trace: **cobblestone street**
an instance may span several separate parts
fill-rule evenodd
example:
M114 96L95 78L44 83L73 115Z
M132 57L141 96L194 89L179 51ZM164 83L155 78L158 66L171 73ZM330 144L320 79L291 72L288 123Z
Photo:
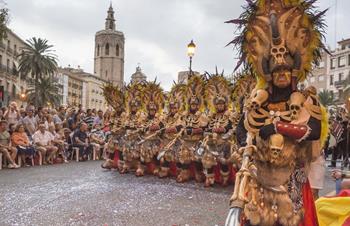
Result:
M184 184L178 184L172 179L159 179L152 176L138 178L131 174L121 175L115 171L105 171L98 166L102 163L98 161L86 162L27 168L16 170L0 170L0 226L15 225L127 225L136 226L141 225L145 226L158 225L166 226L175 225L202 225L206 226L223 225L228 208L228 201L233 187L223 188L217 186L213 188L205 189L202 184L192 182ZM322 194L333 189L333 183L328 179L328 185L326 190Z

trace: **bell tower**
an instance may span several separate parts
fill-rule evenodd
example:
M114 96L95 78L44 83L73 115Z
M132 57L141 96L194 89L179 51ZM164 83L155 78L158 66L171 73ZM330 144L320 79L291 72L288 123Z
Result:
M122 86L124 82L124 51L125 39L124 34L120 31L116 31L116 21L114 17L114 12L113 8L111 4L107 12L107 17L105 23L105 29L97 32L95 36L94 70L94 74L99 77L112 83L117 85Z

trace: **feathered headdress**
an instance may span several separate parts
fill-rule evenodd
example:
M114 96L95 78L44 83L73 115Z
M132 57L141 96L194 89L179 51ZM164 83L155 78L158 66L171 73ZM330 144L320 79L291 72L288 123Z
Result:
M215 105L220 102L223 102L229 109L231 106L231 99L232 87L230 82L224 77L223 72L220 75L216 69L216 74L214 74L210 75L210 74L206 72L208 79L206 86L205 93L205 98L208 108L211 112L215 112L216 110Z
M312 63L317 63L320 58L320 49L324 47L322 40L325 26L323 17L326 11L317 11L314 6L315 0L246 0L248 5L244 7L245 11L238 19L228 21L225 23L231 23L238 24L239 34L236 38L227 45L234 44L236 49L240 52L240 59L236 68L237 68L243 63L247 66L252 68L258 78L260 88L264 88L267 82L271 80L272 73L281 69L286 69L292 72L292 85L295 86L296 82L304 80L312 68Z
M144 82L140 83L130 83L126 88L126 102L127 102L126 107L128 114L130 111L131 106L135 106L140 110L142 106L143 94L146 84L147 83Z
M143 92L143 109L146 110L154 109L155 110L158 112L162 112L162 111L164 107L165 97L163 91L163 90L160 86L160 84L156 82L156 79L155 81L146 83Z
M125 109L125 103L124 94L122 90L117 86L113 85L112 83L108 83L102 87L104 97L107 103L116 111L120 111Z
M241 111L245 101L251 94L256 85L256 81L254 77L247 71L243 71L238 73L234 76L232 94L232 99L233 107L237 113Z
M187 101L186 110L189 110L189 105L193 103L195 103L199 105L200 112L205 110L204 95L205 86L206 80L204 76L194 75L188 79L188 82L186 88L186 93Z
M170 108L170 105L177 105L179 112L181 112L185 110L183 106L185 106L180 104L185 102L186 90L186 85L184 84L178 84L174 82L174 83L168 96L168 104Z

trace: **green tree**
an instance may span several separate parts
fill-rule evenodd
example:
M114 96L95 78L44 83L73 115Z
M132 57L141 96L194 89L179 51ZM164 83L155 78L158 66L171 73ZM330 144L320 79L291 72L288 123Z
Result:
M342 84L342 93L340 98L341 98L344 103L346 103L348 100L350 96L350 74L349 74L346 79L342 81L341 86Z
M39 107L39 103L46 103L39 99L45 98L45 92L40 94L39 91L39 82L46 81L43 77L51 77L57 69L57 56L54 54L52 49L53 45L49 45L46 39L37 38L33 37L27 41L27 46L23 48L21 53L19 55L19 72L26 75L30 74L34 79L34 89L35 91L34 96L35 96L34 100L35 106Z
M334 93L330 91L325 89L326 90L323 90L318 94L319 98L320 101L323 106L327 107L335 104L335 102Z
M34 80L30 80L28 89L27 90L27 98L28 102L32 102L36 101L36 97L39 96L38 102L38 106L46 106L51 105L54 107L59 106L61 102L62 96L58 95L60 87L58 83L53 77L49 76L44 76L46 77L39 78L38 82L36 84Z

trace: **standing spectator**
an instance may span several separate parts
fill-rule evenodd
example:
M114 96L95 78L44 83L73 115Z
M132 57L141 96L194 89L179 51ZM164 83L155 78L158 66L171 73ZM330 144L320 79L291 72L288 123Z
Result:
M32 110L28 110L27 113L27 115L22 121L26 131L27 131L28 135L31 136L34 134L37 128L37 120L35 116L34 118L34 111Z
M58 115L62 122L64 122L66 119L66 111L64 107L65 106L60 106L58 111Z
M35 132L33 136L33 140L37 150L41 152L43 160L43 164L47 164L48 161L51 164L53 164L53 158L56 153L57 153L58 149L58 148L53 145L52 142L54 138L51 133L46 130L45 128L45 124L41 123L38 127L38 131Z
M0 120L4 120L4 113L2 109L0 109Z
M26 162L26 157L28 157L32 159L34 157L35 151L34 147L31 145L28 137L25 131L25 129L23 125L22 124L18 124L15 129L12 135L11 136L12 145L16 147L17 149L18 155L22 156L21 157L21 159L25 164ZM27 166L26 164L24 165Z
M103 128L103 115L104 117L103 112L102 110L99 110L97 116L94 121L93 123L94 127L95 128L99 128L99 129Z
M26 107L25 111L26 109L26 113L27 112L30 110L34 112L35 111L35 107L33 103L29 103Z
M101 148L103 148L105 144L105 139L104 132L100 129L92 129L90 134L89 137L90 143L93 147L97 154L96 155L97 157L95 158L99 159L100 154L101 150Z
M5 113L4 117L10 125L11 124L17 124L19 119L20 119L20 114L17 108L17 103L15 102L11 102L11 103L8 110Z
M54 109L50 111L52 112L51 113L54 124L61 123L63 122L57 113L58 112Z
M81 123L79 130L76 130L73 135L73 147L78 147L79 149L80 160L87 160L87 156L91 153L92 146L89 144L88 139L87 130L88 132L88 125L85 123Z
M89 128L93 128L92 127L94 123L95 118L94 117L92 114L92 110L91 109L87 109L86 116L83 121L87 124Z
M11 141L9 132L7 130L7 122L3 120L1 120L0 123L0 151L8 161L9 163L7 167L11 169L18 168L20 167L15 163L16 155L17 157L17 152L16 148L11 146ZM1 161L0 164L2 164Z

